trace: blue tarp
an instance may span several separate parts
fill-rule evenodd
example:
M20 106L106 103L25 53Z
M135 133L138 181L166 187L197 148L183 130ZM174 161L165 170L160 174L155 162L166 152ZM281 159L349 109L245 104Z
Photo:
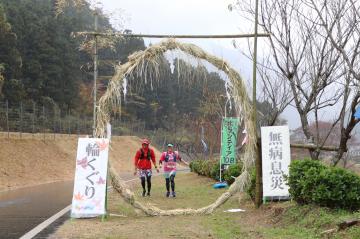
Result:
M360 119L360 107L358 107L354 115L354 116L356 119Z
M228 186L229 185L225 182L217 182L219 183L215 183L213 186L213 188L217 189L220 188L224 188Z

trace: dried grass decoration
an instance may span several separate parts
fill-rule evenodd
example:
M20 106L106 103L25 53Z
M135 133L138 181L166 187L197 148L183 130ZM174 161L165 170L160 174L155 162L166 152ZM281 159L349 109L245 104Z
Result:
M247 130L248 136L248 142L246 146L245 152L241 159L243 162L243 172L229 188L226 192L221 195L215 202L207 206L197 209L183 209L163 210L153 206L145 205L138 201L131 190L129 190L112 166L110 161L110 175L113 187L134 207L141 210L146 214L152 216L188 215L203 214L210 214L218 207L226 202L232 196L236 193L244 191L245 187L249 181L250 176L249 171L254 163L254 155L256 148L256 138L254 123L252 120L252 109L249 98L247 94L245 83L237 72L225 61L206 52L196 45L187 43L181 43L173 39L167 39L165 41L152 45L143 51L136 52L129 56L127 62L116 67L116 73L109 82L107 90L104 95L100 98L98 109L96 134L100 137L104 137L107 123L110 121L110 115L113 109L121 106L121 95L123 84L123 78L130 77L133 73L140 77L141 81L146 81L149 74L159 75L158 65L166 51L179 50L193 57L207 61L227 75L229 79L229 92L234 101L236 112L245 119L243 123Z

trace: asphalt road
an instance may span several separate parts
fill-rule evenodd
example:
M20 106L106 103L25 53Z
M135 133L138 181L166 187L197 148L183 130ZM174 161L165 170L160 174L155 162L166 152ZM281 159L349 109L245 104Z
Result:
M20 237L62 209L71 204L73 185L73 181L68 181L66 182L62 182L46 184L32 187L28 187L5 192L0 192L0 238L9 239L18 238ZM64 215L65 218L68 218L68 215ZM39 235L40 236L35 238L40 238L43 236Z

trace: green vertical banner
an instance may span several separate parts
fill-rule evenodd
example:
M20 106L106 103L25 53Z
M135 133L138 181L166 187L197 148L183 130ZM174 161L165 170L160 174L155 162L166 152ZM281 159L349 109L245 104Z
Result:
M237 138L238 132L239 118L223 118L222 123L221 140L221 164L229 165L230 164L235 164L236 162L236 150Z

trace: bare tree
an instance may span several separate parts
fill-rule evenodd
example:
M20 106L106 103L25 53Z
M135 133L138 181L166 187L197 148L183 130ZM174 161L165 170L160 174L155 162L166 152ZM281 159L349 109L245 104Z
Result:
M200 129L205 131L200 132L204 139L207 143L209 152L209 157L212 158L214 153L219 151L221 142L220 143L221 135L221 123L222 119L225 115L224 113L226 109L226 96L222 95L219 91L215 91L211 90L205 85L204 87L203 98L201 101L200 106L198 110L200 114L201 127Z
M334 165L338 164L347 148L347 143L351 137L352 130L360 121L354 117L356 109L360 102L360 58L359 54L360 46L360 15L359 11L360 7L360 2L352 0L348 1L344 0L338 0L327 2L309 0L307 3L314 11L319 19L319 23L329 39L334 48L338 51L345 63L347 74L343 83L344 91L340 116L341 133L339 145L339 150L334 159Z
M264 104L264 107L259 107L263 116L257 117L261 120L260 125L267 126L272 126L281 123L280 115L291 102L293 98L291 90L289 86L284 78L283 74L275 70L269 57L265 57L267 58L263 58L261 63L257 65L257 71L260 77L262 93L258 95L257 99L260 104Z
M257 118L260 126L271 126L280 124L284 121L280 119L280 115L285 109L293 100L292 93L288 83L286 81L283 74L277 70L274 62L272 59L271 55L264 55L257 63L257 73L259 77L260 93L261 94L257 94L258 108L258 114ZM235 40L233 42L233 46L241 51L242 55L252 61L253 59L253 51L252 47L251 40L247 39L248 47L246 51L241 49ZM230 7L231 11L233 9Z
M274 0L270 1L262 1L260 8L260 26L267 32L272 33L269 42L269 47L271 51L271 63L275 66L272 70L279 73L281 78L285 79L291 90L293 98L293 103L299 114L304 133L308 141L314 141L318 149L309 149L312 159L318 159L320 154L320 149L325 143L327 138L341 119L341 114L335 116L332 125L326 137L319 137L319 126L315 131L308 128L312 120L316 123L321 120L321 112L330 109L341 102L341 98L347 90L343 83L346 73L343 67L343 60L340 53L334 46L331 39L326 33L320 25L321 21L314 13L313 9L309 7L305 0L294 0L290 1L280 0ZM254 12L250 4L244 6L244 2L237 2L238 6L242 13L253 15Z

